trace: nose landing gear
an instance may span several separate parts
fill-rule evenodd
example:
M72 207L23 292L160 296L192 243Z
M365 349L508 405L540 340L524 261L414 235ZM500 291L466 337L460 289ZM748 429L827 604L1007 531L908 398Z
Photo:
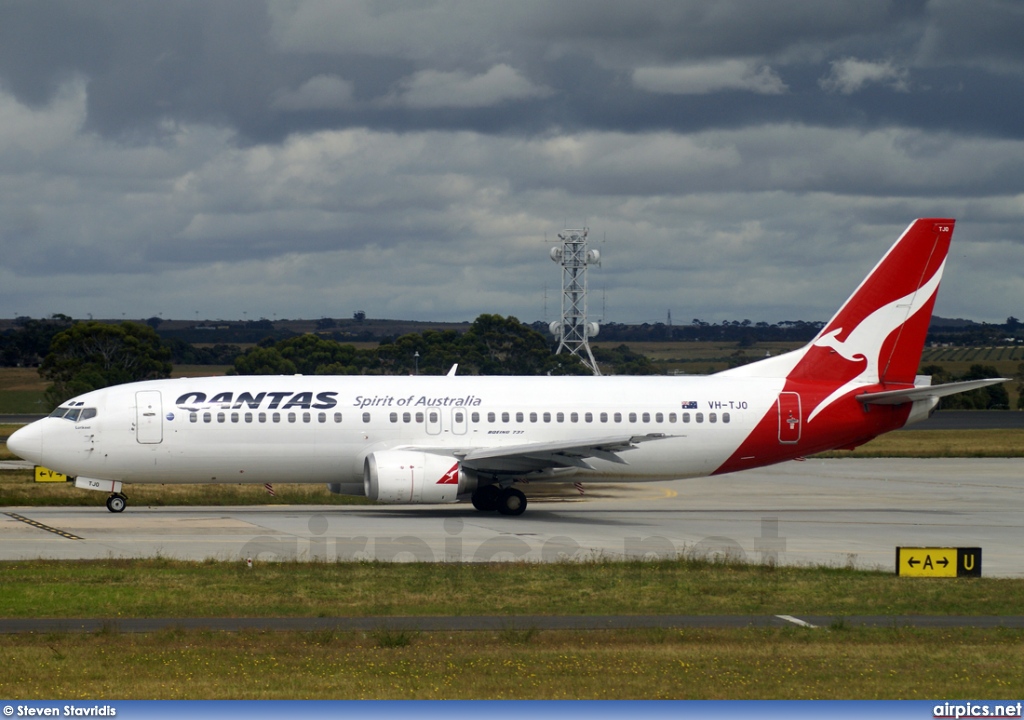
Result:
M110 512L119 513L123 511L127 504L127 499L125 495L119 492L113 493L107 498L106 503L107 508Z

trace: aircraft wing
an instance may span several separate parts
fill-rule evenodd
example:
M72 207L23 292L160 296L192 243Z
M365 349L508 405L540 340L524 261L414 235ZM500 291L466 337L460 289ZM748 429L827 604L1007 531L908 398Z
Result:
M471 449L454 453L464 467L477 471L497 473L517 473L559 468L577 468L592 469L585 459L594 458L620 464L629 464L619 454L635 448L640 443L671 437L660 432L644 435L625 435L577 439L562 442L532 443L517 445Z
M895 390L860 394L856 396L857 400L864 404L895 405L933 398L939 398L996 384L1006 382L1008 378L992 378L957 382L933 386L927 385Z

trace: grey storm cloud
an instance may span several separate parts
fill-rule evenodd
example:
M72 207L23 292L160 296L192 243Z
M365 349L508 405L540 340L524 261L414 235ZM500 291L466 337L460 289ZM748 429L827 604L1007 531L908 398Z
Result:
M1024 266L1024 10L1011 0L675 0L524 2L469 1L169 0L164 2L37 0L0 4L0 296L9 314L154 314L222 317L347 315L358 308L377 316L463 320L487 311L540 320L559 280L543 243L565 225L589 225L605 246L605 263L590 279L608 320L659 321L667 309L684 318L824 319L913 217L937 214L961 219L938 313L996 321L1021 312L1024 286L1014 268Z

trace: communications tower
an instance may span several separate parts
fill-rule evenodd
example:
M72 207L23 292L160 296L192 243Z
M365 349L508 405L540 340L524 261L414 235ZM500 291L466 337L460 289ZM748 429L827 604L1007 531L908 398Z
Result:
M559 341L556 355L564 349L577 356L596 376L601 374L588 343L588 338L598 336L599 326L596 322L587 322L587 269L589 265L600 265L600 254L598 250L587 250L587 229L565 229L557 235L562 242L551 249L550 258L562 266L562 285L561 320L550 323L549 330Z

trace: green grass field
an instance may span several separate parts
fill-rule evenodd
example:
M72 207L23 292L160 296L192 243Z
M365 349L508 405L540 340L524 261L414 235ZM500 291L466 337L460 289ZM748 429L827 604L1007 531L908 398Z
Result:
M0 614L6 617L104 617L113 619L98 632L0 636L0 696L23 698L683 698L859 698L1012 697L1024 686L1024 630L853 628L843 616L868 613L973 615L1019 613L1024 580L916 580L854 570L721 565L690 561L503 564L271 563L248 569L239 563L192 563L159 559L80 562L35 561L6 564ZM547 631L516 622L515 615L572 613L825 614L836 618L825 628L653 629L602 631ZM373 616L381 623L369 632L220 632L174 629L146 634L120 634L117 617ZM389 628L389 615L486 614L508 616L508 625L501 631L421 632Z
M5 670L0 676L0 696L23 699L62 698L70 700L151 699L885 699L1018 698L1024 685L1024 634L1018 631L855 630L753 629L748 630L528 631L397 634L383 627L371 633L304 633L167 631L143 635L122 635L112 631L90 635L8 636L0 647Z

